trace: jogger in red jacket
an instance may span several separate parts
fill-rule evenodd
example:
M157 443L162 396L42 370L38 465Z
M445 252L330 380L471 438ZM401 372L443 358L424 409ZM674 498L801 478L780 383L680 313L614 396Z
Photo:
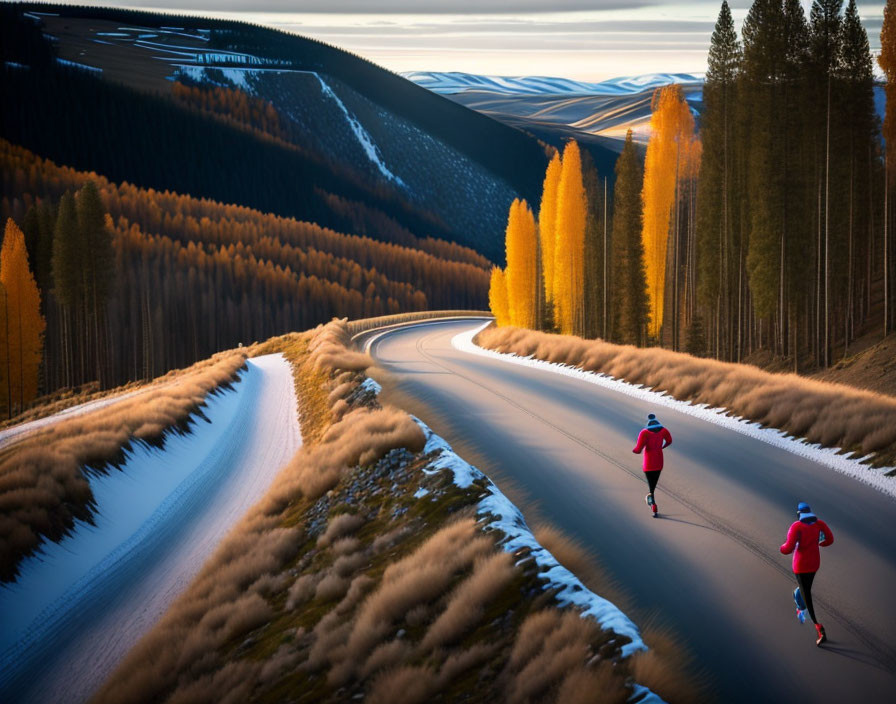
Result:
M658 509L654 496L654 492L659 479L660 473L663 468L663 449L672 444L672 438L670 432L660 424L655 415L651 413L648 417L647 426L639 432L636 445L633 449L634 453L639 454L643 451L644 457L642 466L649 488L649 492L645 498L646 503L652 510L654 518L658 516Z
M799 519L791 525L785 542L780 548L782 554L793 554L792 567L802 596L810 616L816 628L817 636L816 644L820 646L826 639L824 628L816 619L811 594L811 587L820 565L820 547L827 547L835 541L829 526L814 514L807 503L801 502L797 509Z

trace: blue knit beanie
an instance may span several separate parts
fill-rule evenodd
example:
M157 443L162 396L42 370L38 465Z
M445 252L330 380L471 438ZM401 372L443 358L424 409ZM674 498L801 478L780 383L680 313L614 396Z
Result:
M648 415L647 429L660 428L663 426L656 418L655 414L652 413Z
M797 509L798 513L811 513L811 509L809 505L805 502L799 502Z

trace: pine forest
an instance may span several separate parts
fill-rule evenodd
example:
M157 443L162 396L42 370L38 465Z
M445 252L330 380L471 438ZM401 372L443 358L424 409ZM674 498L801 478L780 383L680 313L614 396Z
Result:
M874 107L874 65L855 1L816 0L807 17L799 0L755 0L738 36L728 3L723 1L712 36L699 121L676 84L655 89L646 151L628 135L613 174L598 174L574 140L556 152L547 167L533 235L526 203L514 203L509 214L506 238L507 270L492 270L489 297L498 322L637 345L656 345L728 361L742 361L761 350L787 362L794 371L826 367L849 354L850 345L863 334L893 330L893 151L896 123L890 108L896 77L896 11L890 1L885 8L879 65L886 77L887 111L882 130ZM531 280L534 267L537 281L526 288L519 282Z

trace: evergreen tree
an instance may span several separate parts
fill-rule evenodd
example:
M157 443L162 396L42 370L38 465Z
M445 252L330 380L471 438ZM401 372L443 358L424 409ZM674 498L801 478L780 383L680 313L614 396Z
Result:
M605 336L605 291L609 291L609 267L604 254L605 247L609 249L609 232L605 232L605 224L606 214L604 204L606 182L600 178L592 157L587 150L581 150L582 176L587 205L584 250L584 336L590 338Z
M883 246L884 330L885 335L890 329L893 316L891 302L892 290L891 265L892 249L890 233L891 189L890 185L893 181L893 170L896 165L893 146L896 142L896 11L893 0L887 0L884 10L884 19L880 37L881 49L878 62L885 75L886 108L883 129L883 134L885 145L885 196Z
M83 337L88 362L93 369L94 379L103 381L103 332L105 328L105 307L112 286L114 270L114 252L110 228L106 228L106 212L94 180L88 180L77 194L76 207L81 247L78 253L79 265L81 270L84 299Z
M37 396L38 378L42 354L43 336L45 322L40 313L40 295L29 267L24 235L13 220L9 219L6 224L3 242L0 252L0 277L4 290L5 315L4 328L6 332L4 350L6 373L6 406L11 417L13 408L21 410Z
M610 308L611 339L626 344L643 344L647 325L648 303L642 234L642 200L643 174L640 160L633 141L632 131L628 130L623 150L615 165L615 176L612 241L611 259L613 271Z
M539 285L536 276L536 257L537 251L536 230L534 217L525 200L515 199L511 205L506 232L506 254L507 266L505 272L507 294L511 324L517 327L534 329L536 316L536 292Z
M507 287L504 271L498 267L494 267L491 271L490 285L489 290L489 303L490 309L495 317L496 326L506 326L511 324L509 306Z
M847 215L846 238L847 251L846 272L846 294L844 324L845 354L850 340L854 337L858 314L857 310L863 291L861 283L867 272L872 248L871 233L873 223L869 198L872 192L877 140L877 118L874 105L872 61L867 34L860 20L855 0L849 0L843 22L840 62L843 118L847 189L846 198Z
M561 334L582 335L584 326L584 244L587 208L582 173L580 150L575 140L569 140L564 148L560 181L557 191L557 208L554 262L554 298L558 326Z
M820 204L818 217L816 311L817 328L816 335L819 341L819 361L827 367L830 357L833 288L832 274L833 264L843 255L842 220L845 209L838 206L843 185L837 157L843 146L840 140L841 124L839 117L839 88L837 78L840 72L842 32L841 0L814 0L810 12L810 59L814 91L811 109L816 118L812 132L815 146L816 180Z
M741 50L728 3L724 0L711 40L706 78L704 85L701 136L703 148L697 195L697 242L698 298L703 308L709 312L713 330L715 355L720 358L730 356L733 339L732 319L735 313L736 279L732 274L736 271L739 254L739 239L737 211L736 144L736 89L741 60Z
M60 349L57 354L62 361L60 375L63 385L68 386L75 384L75 332L84 300L83 279L80 267L80 253L82 249L74 196L67 190L60 199L57 218L54 229L52 258L53 294L60 307L61 320Z
M807 110L811 88L808 73L809 45L809 30L800 0L785 0L783 30L785 49L779 100L780 138L779 172L782 180L782 190L779 196L780 243L778 256L781 273L778 285L774 347L779 355L792 355L796 364L799 349L798 331L806 327L800 322L808 308L813 280L805 275L807 256L812 252L814 239L812 225L814 209L810 126Z
M82 248L74 198L67 190L60 200L54 232L52 259L53 289L57 300L65 307L74 309L80 305L83 295L83 281L80 268L80 254Z
M782 273L780 253L782 239L781 222L783 183L779 165L783 144L780 120L785 46L783 8L779 0L755 0L743 24L743 87L744 105L751 127L747 166L747 198L750 210L747 264L752 302L757 315L769 322L775 313Z

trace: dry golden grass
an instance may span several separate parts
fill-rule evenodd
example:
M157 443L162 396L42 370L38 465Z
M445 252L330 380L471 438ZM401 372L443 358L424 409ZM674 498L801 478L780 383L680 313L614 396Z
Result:
M492 328L481 331L476 341L485 348L576 366L665 392L680 400L726 409L738 416L786 431L792 435L826 447L838 447L860 456L871 455L876 466L896 461L896 399L882 394L809 379L792 374L772 374L750 366L704 359L656 348L646 349L508 327Z
M472 574L453 591L445 609L429 628L421 644L422 649L431 649L452 644L465 635L482 618L486 605L498 596L502 591L515 577L512 558L509 554L498 552L477 560Z
M188 418L199 411L209 394L233 382L245 362L245 353L237 350L220 354L194 366L187 372L170 375L169 380L134 396L58 422L29 434L4 449L0 456L0 582L15 579L20 561L36 549L43 540L59 540L73 527L75 518L90 521L93 514L93 497L85 471L108 471L108 467L124 460L126 450L136 441L155 443L164 441L165 432L185 430Z

